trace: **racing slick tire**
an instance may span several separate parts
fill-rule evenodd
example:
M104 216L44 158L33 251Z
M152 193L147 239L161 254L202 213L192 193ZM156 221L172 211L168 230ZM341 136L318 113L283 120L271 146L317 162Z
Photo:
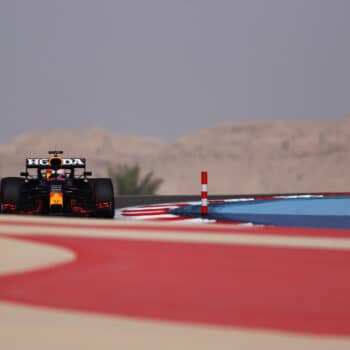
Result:
M0 194L1 202L2 213L8 214L9 213L17 213L20 209L21 192L24 181L24 179L16 177L6 177L1 180L1 190Z
M114 192L113 185L111 179L107 178L98 178L93 180L93 193L96 206L95 216L101 218L114 218L115 212Z

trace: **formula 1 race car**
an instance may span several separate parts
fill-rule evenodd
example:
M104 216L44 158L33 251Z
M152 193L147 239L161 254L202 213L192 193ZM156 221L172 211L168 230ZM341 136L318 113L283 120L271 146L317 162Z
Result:
M86 171L86 160L83 158L62 158L63 151L49 151L49 158L26 158L26 171L20 173L20 177L6 177L1 180L1 187L0 196L2 211L4 213L56 215L75 215L108 218L113 218L115 213L114 206L114 195L113 184L109 178L89 178L93 173ZM80 169L80 175L76 172ZM37 170L32 173L33 169Z

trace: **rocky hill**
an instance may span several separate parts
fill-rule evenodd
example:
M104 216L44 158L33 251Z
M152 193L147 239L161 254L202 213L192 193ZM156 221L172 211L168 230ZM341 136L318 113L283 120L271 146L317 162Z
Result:
M88 167L97 175L104 175L108 166L114 166L125 163L133 164L138 162L144 171L154 170L156 175L164 179L159 194L190 194L199 192L200 170L207 169L209 173L209 192L215 194L326 191L350 191L350 117L328 121L306 122L292 122L280 121L261 123L237 123L220 125L185 136L172 143L166 143L159 140L135 136L116 134L100 129L90 129L82 131L53 130L43 133L28 133L19 135L7 143L0 145L0 176L14 175L23 169L25 156L45 156L48 149L64 149L67 156L85 156L88 160Z

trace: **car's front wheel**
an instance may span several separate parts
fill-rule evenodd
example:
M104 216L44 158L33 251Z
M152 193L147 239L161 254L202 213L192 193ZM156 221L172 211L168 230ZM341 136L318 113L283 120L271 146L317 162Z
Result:
M92 187L94 200L96 204L95 214L94 216L102 218L114 218L115 212L114 191L112 181L108 178L96 178L98 179L93 179L92 183Z
M8 177L2 179L1 184L1 191L0 195L2 207L2 212L5 214L13 213L17 213L20 209L21 192L24 181L24 179L15 177Z

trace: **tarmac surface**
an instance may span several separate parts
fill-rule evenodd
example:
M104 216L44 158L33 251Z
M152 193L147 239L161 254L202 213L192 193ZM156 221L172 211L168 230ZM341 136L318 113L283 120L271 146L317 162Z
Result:
M0 349L110 349L118 346L126 349L268 349L350 349L350 282L348 275L350 264L350 230L255 227L242 227L238 225L163 223L61 218L45 218L2 215L0 219Z

